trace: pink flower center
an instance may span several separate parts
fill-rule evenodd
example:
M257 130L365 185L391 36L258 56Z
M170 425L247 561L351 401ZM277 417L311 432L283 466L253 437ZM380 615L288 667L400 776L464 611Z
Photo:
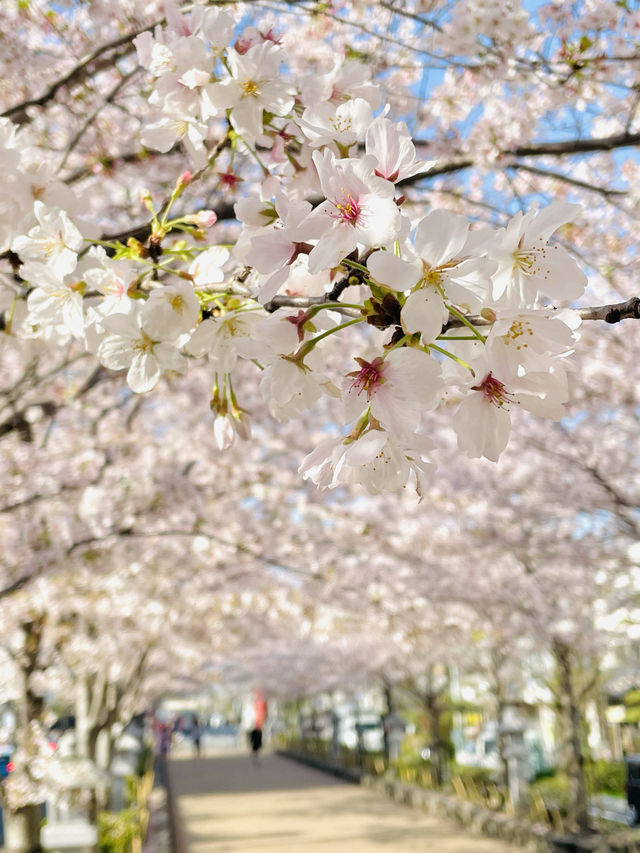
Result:
M234 188L239 183L244 180L233 173L234 172L230 172L223 172L218 175L221 184L227 187Z
M291 323L296 327L299 341L302 342L304 335L304 326L309 318L306 312L300 309L297 314L285 317L285 319Z
M383 369L384 363L382 357L376 357L372 362L368 362L360 357L355 359L361 366L359 371L352 371L347 375L355 377L350 387L350 391L355 390L359 396L364 390L367 395L367 400L370 401L372 395L379 386L384 383Z
M339 202L336 200L332 202L337 212L330 214L335 218L354 225L360 213L361 209L357 200L349 193L346 193Z
M490 371L478 385L472 386L472 390L480 391L488 402L498 407L502 407L506 403L512 403L516 402L514 398L508 391L503 383L499 379L495 379Z

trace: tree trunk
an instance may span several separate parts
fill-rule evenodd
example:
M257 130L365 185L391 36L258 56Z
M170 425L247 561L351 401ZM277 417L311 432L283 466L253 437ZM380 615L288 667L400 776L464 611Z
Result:
M552 650L557 664L559 680L559 703L566 733L566 770L569 782L569 823L580 831L587 831L589 827L588 803L585 770L585 760L582 746L583 716L578 705L572 677L571 649L566 643L556 638L552 644Z
M424 706L427 714L430 740L429 746L430 752L430 765L434 786L441 787L445 779L446 760L445 747L440 735L440 708L437 694L432 692L427 692L424 696Z
M389 727L387 721L394 711L394 705L391 684L385 680L383 684L383 689L385 701L385 711L382 717L383 727L383 738L384 758L387 765L389 764L390 756Z
M5 810L3 815L5 840L3 849L9 853L41 853L40 838L40 832L42 816L40 805L29 804L19 809L13 813Z
M500 784L507 789L509 782L509 771L508 762L505 756L504 717L507 706L507 691L502 675L501 668L505 661L506 657L502 650L497 647L492 647L488 671L490 687L494 695L497 727L496 746L500 763Z
M17 747L29 740L31 723L41 719L44 703L43 697L33 692L31 685L31 677L38 667L40 647L45 620L43 615L21 624L25 637L21 662L21 694L16 703L17 726L15 736ZM12 812L5 806L3 815L5 839L5 851L13 853L40 853L40 828L42 817L40 804L30 803Z

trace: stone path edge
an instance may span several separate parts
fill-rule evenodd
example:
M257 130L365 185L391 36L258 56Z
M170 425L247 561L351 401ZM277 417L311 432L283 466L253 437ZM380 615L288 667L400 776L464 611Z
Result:
M177 799L174 792L171 776L170 763L164 758L164 780L167 796L167 800L171 853L187 853L186 841Z

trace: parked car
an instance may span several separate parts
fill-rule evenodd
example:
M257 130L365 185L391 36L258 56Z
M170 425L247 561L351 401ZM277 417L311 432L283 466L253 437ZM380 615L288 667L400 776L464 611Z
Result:
M640 821L640 755L627 755L625 759L626 771L626 786L627 800L632 817L632 824L637 825Z
M76 739L76 720L74 715L68 715L58 718L48 731L49 742L53 749L58 750L60 755L69 755L75 753Z
M0 745L0 781L6 779L9 774L15 768L12 760L13 746L9 744Z

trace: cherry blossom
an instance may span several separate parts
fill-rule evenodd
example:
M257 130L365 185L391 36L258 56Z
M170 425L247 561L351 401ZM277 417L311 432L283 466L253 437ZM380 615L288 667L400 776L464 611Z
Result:
M113 370L127 369L127 380L132 390L141 393L151 390L157 383L163 370L171 370L182 372L186 371L186 360L169 341L153 340L145 329L142 311L129 314L114 314L102 320L101 324L107 332L98 349L97 356L103 364ZM170 339L174 339L173 333Z
M46 263L54 274L61 277L74 271L77 261L77 254L83 243L82 235L71 221L65 211L55 209L49 210L41 201L35 201L33 210L38 223L24 236L14 238L11 249L19 254L22 260Z
M375 176L372 160L336 160L331 151L325 150L322 155L314 152L313 159L317 169L322 190L327 200L306 217L300 228L301 234L307 239L318 239L317 243L309 254L309 271L314 273L324 269L337 266L341 259L359 245L370 247L389 244L398 236L400 225L400 214L393 200L393 184Z

